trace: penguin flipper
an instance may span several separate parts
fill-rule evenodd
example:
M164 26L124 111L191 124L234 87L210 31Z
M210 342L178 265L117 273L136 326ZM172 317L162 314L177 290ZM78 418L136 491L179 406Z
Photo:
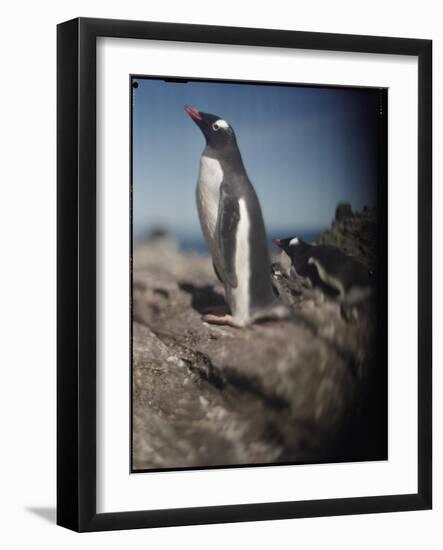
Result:
M218 279L222 284L223 282L223 280L214 262L213 263L213 268L216 275Z
M328 289L342 298L345 294L345 290L341 281L336 277L328 272L319 260L319 259L311 256L307 262L309 266L313 266L315 269L319 279L322 283L324 285L324 289Z
M226 281L232 288L236 288L238 284L235 266L236 238L236 232L238 223L240 219L240 212L237 198L231 196L221 188L219 204L217 236L221 259L223 263L223 270L226 277Z

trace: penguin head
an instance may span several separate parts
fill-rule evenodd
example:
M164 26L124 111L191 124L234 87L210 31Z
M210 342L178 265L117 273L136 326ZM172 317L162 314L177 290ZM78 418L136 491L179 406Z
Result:
M289 237L282 239L274 239L274 243L281 249L291 258L296 257L305 252L312 245L310 245L301 239L297 237Z
M186 106L185 110L200 129L205 137L208 145L214 148L219 148L231 145L236 145L236 140L234 131L230 125L223 119L219 116L198 111L195 107L190 106Z

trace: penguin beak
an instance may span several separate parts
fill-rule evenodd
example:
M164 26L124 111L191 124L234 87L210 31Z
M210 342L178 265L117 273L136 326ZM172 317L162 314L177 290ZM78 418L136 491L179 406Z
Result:
M281 240L279 239L274 239L273 241L275 245L277 245L280 249L281 247Z
M193 120L198 121L203 121L203 117L197 109L191 106L185 106L185 110L190 116Z

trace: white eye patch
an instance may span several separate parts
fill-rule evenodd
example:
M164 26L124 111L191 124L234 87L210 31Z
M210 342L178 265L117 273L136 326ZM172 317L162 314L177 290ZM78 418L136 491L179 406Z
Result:
M222 129L226 129L229 128L229 124L224 120L222 119L220 119L215 122L214 122L212 126L214 130Z
M299 239L296 237L295 237L290 241L289 245L292 246L297 245L299 243Z

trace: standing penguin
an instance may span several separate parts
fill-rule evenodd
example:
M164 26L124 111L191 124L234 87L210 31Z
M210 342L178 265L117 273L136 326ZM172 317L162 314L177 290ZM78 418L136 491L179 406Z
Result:
M185 110L201 130L206 140L206 146L202 154L196 195L199 217L203 233L211 253L215 272L225 288L225 296L232 315L205 315L205 321L216 324L228 324L239 327L244 327L260 319L287 317L287 309L275 296L272 288L270 274L270 261L265 228L261 210L256 193L246 173L233 129L226 121L217 116L199 111L193 107L187 106Z
M294 236L293 238L277 239L273 242L288 255L291 262L290 277L297 275L308 279L311 285L319 288L326 294L335 298L341 303L354 304L364 300L372 294L372 281L368 270L356 260L348 256L336 247L329 245L311 245Z

